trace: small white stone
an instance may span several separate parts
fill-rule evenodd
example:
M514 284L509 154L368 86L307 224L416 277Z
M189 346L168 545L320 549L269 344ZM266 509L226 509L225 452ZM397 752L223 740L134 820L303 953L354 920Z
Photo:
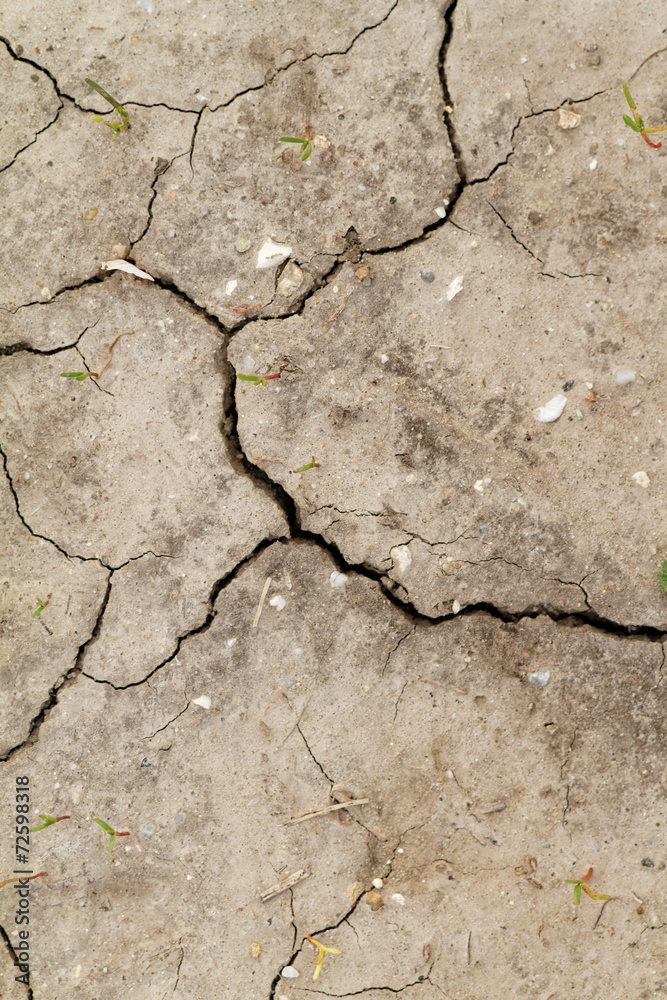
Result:
M544 687L548 684L550 677L550 670L542 669L533 673L528 676L528 682L536 686Z
M462 291L463 285L463 275L455 277L447 289L446 296L447 301L451 301L456 295Z
M282 611L286 605L286 600L281 594L276 594L268 602L271 606L275 607L278 612Z
M592 172L593 171L597 168L598 163L597 159L593 159L589 164L589 168Z
M238 640L234 637L227 640L227 646L230 647L234 645Z
M636 373L632 370L628 368L620 368L616 374L616 385L622 386L634 381L636 377Z
M414 485L417 481L417 476L413 473L411 473L406 476L405 482L409 485Z
M286 266L278 282L277 289L280 296L286 298L290 297L297 288L299 288L303 281L303 272L299 266L291 260Z
M452 604L452 611L455 615L459 613L461 609L461 605L459 601L458 600L454 600Z
M632 479L640 486L645 489L649 487L650 483L650 479L645 471L639 471L632 475Z
M346 574L337 571L333 571L330 576L330 585L333 589L337 589L343 587L347 583L347 578Z
M382 354L380 358L382 365L386 364L389 359L389 358L386 354Z
M395 893L391 895L391 900L398 905L405 906L405 899L403 895L399 893Z
M538 408L535 412L535 418L540 422L553 422L559 418L562 413L567 402L567 398L562 392L554 397L543 406Z
M287 966L282 969L281 975L285 978L298 978L299 974L298 970L291 966Z
M201 707L207 710L211 708L211 698L205 695L203 695L195 699L194 698L192 703Z
M394 565L393 567L399 575L403 575L407 570L411 564L412 560L412 556L408 545L403 545L394 547L390 551L390 557L392 558Z
M225 295L230 296L236 288L238 284L238 281L234 279L229 281L225 285Z
M436 216L437 214L439 218L444 218L446 215L446 209L440 206L438 206L435 210Z
M379 889L383 887L383 881L381 878L377 878L372 881L372 885L375 889Z
M292 252L292 247L276 243L270 237L264 243L258 252L256 267L259 269L265 269L274 268L288 259Z
M475 482L473 489L474 488L477 492L483 493L486 486L490 485L492 478L486 477Z
M563 107L559 109L559 126L563 129L572 129L578 127L580 123L581 116L569 109Z

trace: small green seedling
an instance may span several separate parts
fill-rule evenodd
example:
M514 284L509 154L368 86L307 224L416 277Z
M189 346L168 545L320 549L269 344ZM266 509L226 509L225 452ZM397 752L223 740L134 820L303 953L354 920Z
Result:
M89 116L94 120L103 123L112 129L115 133L112 141L115 141L119 134L129 128L128 114L122 105L98 84L86 77L85 82L105 99L115 110L120 120L117 122L107 120L98 115Z
M280 137L279 141L283 142L296 143L301 144L301 161L307 160L310 156L312 152L312 145L310 139L310 125L306 130L306 134L305 138L289 137L286 136Z
M42 610L46 607L49 602L43 603L41 599L37 598L38 607L36 611L32 613L31 618L38 617Z
M625 124L635 132L641 134L645 142L652 148L656 149L661 148L662 142L654 143L649 140L647 133L655 133L667 130L667 125L656 126L652 127L646 127L641 117L637 111L636 105L632 97L626 84L623 82L623 90L628 104L632 112L633 120L627 115L623 115L623 120Z
M99 374L94 372L68 372L64 373L60 373L60 377L74 378L78 381L81 382L90 377L99 377Z
M114 843L116 836L122 837L131 835L129 832L119 832L114 830L104 821L98 818L92 820L102 827L110 836L110 840L108 848L109 853L113 850Z
M667 558L663 562L662 567L658 574L658 579L661 590L663 591L667 590Z
M325 946L320 942L308 934L307 938L309 942L317 947L318 953L315 972L313 976L313 982L315 982L319 976L322 966L325 953L340 954L344 953L342 950Z
M249 381L254 383L263 387L267 387L268 380L276 379L281 377L281 373L266 376L250 375L239 373L237 373L237 378L244 381Z
M39 814L40 818L44 820L45 822L33 828L30 828L30 833L35 832L43 829L58 822L71 818L69 815L58 817L53 817L46 814Z
M292 471L295 473L302 473L309 470L313 468L319 468L321 463L315 463L314 455L310 463Z
M565 880L566 883L574 885L574 896L575 904L580 905L581 892L582 888L586 894L591 898L595 900L608 900L612 897L608 895L595 893L586 884L593 873L593 868L589 868L586 876L579 880Z

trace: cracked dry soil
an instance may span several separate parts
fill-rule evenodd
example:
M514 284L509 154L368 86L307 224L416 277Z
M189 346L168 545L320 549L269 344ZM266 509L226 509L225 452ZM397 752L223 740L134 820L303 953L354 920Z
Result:
M0 16L0 76L7 99L0 148L5 257L0 291L2 594L0 881L15 871L16 778L29 779L31 826L41 813L72 818L30 835L30 884L30 984L15 980L21 947L14 886L0 890L0 983L9 1000L196 997L294 1000L302 994L461 1000L666 997L665 604L655 577L667 549L664 417L664 157L623 128L621 79L629 80L647 122L664 118L664 25L648 4L526 4L521 0L338 0L334 5L123 1L102 9L10 1ZM114 142L88 113L108 111L85 79L89 75L125 103L132 127ZM612 899L575 905L565 880L592 868L592 887ZM315 149L306 164L277 138L310 127ZM291 248L282 265L258 270L256 253L268 238ZM534 409L562 391L568 402L556 423L537 423ZM154 284L100 266L121 256L155 277ZM61 371L99 372L117 335L128 332L98 379L61 380ZM333 948L316 983L309 934ZM129 834L111 852L94 816ZM299 870L309 875L264 902L260 893ZM561 129L558 109L572 106L579 126ZM235 375L282 373L263 388ZM636 379L619 386L618 369L633 369ZM306 817L354 798L368 801Z

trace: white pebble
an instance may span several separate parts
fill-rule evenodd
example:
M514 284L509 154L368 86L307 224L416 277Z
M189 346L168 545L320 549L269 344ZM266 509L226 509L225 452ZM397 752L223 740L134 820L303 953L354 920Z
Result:
M387 355L386 354L382 354L380 358L382 365L386 364L389 359Z
M391 897L392 901L398 905L405 906L405 899L403 895L399 893L394 893Z
M439 218L444 218L446 215L446 209L440 206L436 207L435 211Z
M390 551L390 557L392 558L396 572L401 575L405 573L411 564L412 560L412 556L407 545L393 547Z
M227 646L230 647L232 646L238 641L237 638L232 638L227 640Z
M383 887L383 881L381 878L377 878L372 881L372 885L375 889L379 889Z
M589 164L589 168L592 172L596 169L598 164L597 159L593 159Z
M559 108L559 126L563 129L569 129L576 128L579 124L582 117L569 109L565 108Z
M533 673L528 676L528 682L536 686L544 687L548 684L550 677L550 670L542 669Z
M258 252L256 267L259 269L267 269L276 267L288 258L292 252L292 246L278 244L269 238L264 243Z
M452 611L455 615L459 613L461 609L461 605L459 601L458 600L454 600L452 604Z
M491 482L491 478L487 477L483 479L477 480L473 488L479 492L483 494L485 486L488 486Z
M639 471L632 475L632 479L640 486L645 489L649 487L650 483L650 479L645 471Z
M192 703L201 707L207 710L211 708L211 698L207 696L203 695L195 699L194 698Z
M282 595L276 594L268 602L271 606L275 607L278 612L283 610L286 605L286 599Z
M450 285L448 287L446 293L447 301L451 301L458 293L460 293L463 287L463 275L454 278Z
M299 972L295 968L291 966L287 966L282 969L281 975L285 978L296 978L299 976Z
M231 280L226 283L225 288L225 294L229 297L236 288L238 284L238 280Z
M634 381L636 377L636 373L632 370L628 368L620 368L616 374L616 385L622 386Z
M330 576L330 585L333 589L337 589L343 587L347 583L347 578L346 574L337 571L333 571Z
M554 397L547 403L543 406L538 408L535 412L536 419L540 422L552 422L558 419L562 413L567 402L567 397L561 393Z

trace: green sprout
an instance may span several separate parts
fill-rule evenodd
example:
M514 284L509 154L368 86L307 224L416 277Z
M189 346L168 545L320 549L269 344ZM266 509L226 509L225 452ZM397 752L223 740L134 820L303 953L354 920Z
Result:
M32 613L31 617L33 618L39 616L39 615L49 602L43 603L41 599L37 598L38 607L36 611Z
M129 836L130 832L120 832L116 831L104 821L98 818L94 818L93 821L99 825L110 835L110 839L108 849L110 853L113 849L114 843L116 836L122 837L123 836Z
M31 833L44 829L49 826L61 821L71 818L69 815L58 817L53 817L46 814L39 814L40 818L44 820L45 822L37 826L29 829Z
M658 580L661 590L663 591L667 590L667 559L663 560L661 571L658 572Z
M595 900L608 900L612 897L608 895L595 893L586 884L593 873L593 868L589 868L586 876L578 880L564 880L566 883L574 885L574 900L576 905L580 905L581 889L591 898Z
M68 372L64 373L60 373L60 377L73 378L80 382L84 381L87 377L99 377L98 373L92 372Z
M237 373L237 378L244 381L249 381L254 383L263 387L267 387L268 380L280 378L280 373L266 376L250 375L239 373Z
M108 102L115 110L120 120L117 122L107 120L98 115L89 116L94 120L103 123L112 129L115 133L112 141L115 141L119 134L129 128L128 113L120 103L98 84L86 77L85 82Z
M310 156L312 152L312 145L310 141L310 125L306 130L306 134L305 138L290 137L286 136L280 137L279 141L283 142L296 143L301 144L301 161L307 160Z
M623 82L623 90L628 104L632 112L633 120L627 115L623 115L623 121L631 130L642 135L645 142L653 149L661 148L662 142L654 143L649 140L647 133L654 133L667 130L667 125L656 126L647 128L637 110L636 105L632 97L626 84Z
M318 953L315 972L313 976L313 982L315 982L319 976L322 966L325 953L339 954L343 954L342 950L325 946L320 942L308 934L307 940L317 947Z
M309 470L313 468L320 468L320 463L315 463L315 457L313 456L310 463L299 468L291 471L294 473L302 473Z

